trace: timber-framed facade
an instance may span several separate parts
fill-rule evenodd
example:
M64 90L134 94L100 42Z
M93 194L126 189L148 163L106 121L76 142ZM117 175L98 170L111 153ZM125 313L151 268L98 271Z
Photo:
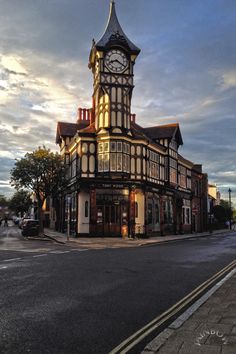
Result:
M91 109L78 109L77 123L58 122L56 141L59 145L61 154L67 167L67 188L62 192L59 205L60 217L57 221L57 228L64 232L69 221L71 234L78 236L115 236L132 237L137 236L144 237L174 233L194 232L205 230L204 217L207 203L204 192L207 187L207 176L201 172L201 167L182 157L178 150L183 143L179 123L144 128L137 124L135 115L131 113L132 92L134 87L134 63L141 50L133 44L124 33L117 19L114 1L110 5L110 13L107 27L103 36L98 42L93 42L89 60L89 67L92 71L94 81L92 105ZM196 183L201 185L202 194L194 197L194 187ZM193 200L197 206L193 211ZM194 229L192 222L194 218Z

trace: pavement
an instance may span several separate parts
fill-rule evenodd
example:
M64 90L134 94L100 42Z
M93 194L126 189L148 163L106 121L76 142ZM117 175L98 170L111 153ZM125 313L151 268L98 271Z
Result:
M152 237L145 239L133 238L135 239L125 238L125 239L114 237L79 237L77 238L73 237L69 237L69 241L67 238L67 235L63 233L55 231L46 227L44 230L44 234L50 238L60 243L69 245L70 246L78 246L83 248L96 249L112 248L133 247L158 244L163 243L175 241L179 241L194 238L204 237L209 236L229 233L230 231L226 229L222 230L217 230L212 233L207 232L199 233L188 234L174 235L169 235L157 237Z
M197 354L201 353L208 354L236 354L236 267L224 279L216 285L189 309L160 334L151 342L146 346L142 354Z

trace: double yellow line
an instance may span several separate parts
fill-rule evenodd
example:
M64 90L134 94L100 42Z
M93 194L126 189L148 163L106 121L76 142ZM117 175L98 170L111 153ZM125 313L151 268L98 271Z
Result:
M127 353L134 347L143 340L154 331L158 329L160 326L171 318L182 309L188 305L200 295L211 285L214 283L224 275L229 272L236 267L236 260L232 262L220 271L214 275L195 289L189 294L182 299L166 311L157 317L142 328L136 332L111 351L109 354L123 354Z

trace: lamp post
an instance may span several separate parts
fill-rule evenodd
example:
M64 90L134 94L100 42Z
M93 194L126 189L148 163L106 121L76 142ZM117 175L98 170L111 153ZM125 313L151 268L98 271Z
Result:
M230 227L230 231L232 229L232 225L231 214L231 192L232 192L230 188L229 189L228 191L229 195L229 205L230 217L230 221L229 219L230 225L229 224Z

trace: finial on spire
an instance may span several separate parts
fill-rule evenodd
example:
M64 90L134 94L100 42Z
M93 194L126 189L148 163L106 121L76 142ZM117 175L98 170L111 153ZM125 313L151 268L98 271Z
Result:
M99 49L106 47L113 39L122 41L123 45L127 45L125 46L132 52L138 54L141 50L133 44L128 38L125 34L120 25L117 16L115 6L115 0L110 0L110 11L108 20L106 28L104 33L102 37L96 44L96 48Z

